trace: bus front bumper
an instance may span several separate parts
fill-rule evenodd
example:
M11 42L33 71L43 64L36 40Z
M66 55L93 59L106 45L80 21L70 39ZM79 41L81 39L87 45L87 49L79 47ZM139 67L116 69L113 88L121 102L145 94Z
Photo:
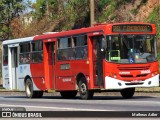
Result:
M135 81L137 80L130 82L120 80L110 77L106 76L105 79L105 89L110 90L123 89L127 88L146 87L154 87L159 86L159 75L160 74L156 75L143 81Z

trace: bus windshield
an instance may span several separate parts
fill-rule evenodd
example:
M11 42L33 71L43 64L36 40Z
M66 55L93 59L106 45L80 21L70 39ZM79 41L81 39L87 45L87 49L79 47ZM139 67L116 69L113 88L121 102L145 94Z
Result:
M113 35L107 36L107 45L105 57L106 60L111 62L124 63L143 63L152 62L157 60L156 45L156 43L154 35L147 35L143 34L145 35Z

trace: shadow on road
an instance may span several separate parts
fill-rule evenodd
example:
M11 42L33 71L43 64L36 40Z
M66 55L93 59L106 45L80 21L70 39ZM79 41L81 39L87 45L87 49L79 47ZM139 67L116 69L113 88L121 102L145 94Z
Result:
M124 99L120 96L94 96L91 100L90 98L91 102L93 100L126 100ZM68 99L63 98L60 96L44 96L41 98L31 98L34 99L54 99L52 100L56 99L60 99L63 100L61 99L70 100L80 100L80 97L78 96L74 97L76 98ZM135 97L131 98L131 100L138 99L148 99L155 98L157 97L149 96L133 96ZM26 96L3 96L1 97L8 98L15 98L28 99Z
M123 100L125 99L120 96L94 96L92 100ZM156 97L148 96L134 96L130 99L145 99L154 98Z

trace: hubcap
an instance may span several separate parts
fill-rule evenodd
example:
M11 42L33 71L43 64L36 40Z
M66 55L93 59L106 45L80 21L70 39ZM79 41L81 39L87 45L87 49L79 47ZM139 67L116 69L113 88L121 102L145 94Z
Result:
M86 83L82 83L81 86L81 92L82 94L86 94L87 88L85 84Z
M30 87L32 87L28 84L27 83L26 91L29 97L31 94L31 92Z

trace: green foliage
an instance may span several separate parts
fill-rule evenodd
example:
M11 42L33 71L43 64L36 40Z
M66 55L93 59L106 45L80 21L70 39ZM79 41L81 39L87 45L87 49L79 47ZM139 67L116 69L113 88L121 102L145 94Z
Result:
M156 6L158 7L155 7L153 11L150 15L148 19L145 21L150 22L156 24L157 28L157 37L160 38L160 16L159 18L160 10L160 6Z
M142 0L143 5L144 4L147 3L148 0Z
M159 43L160 43L159 41L160 39L160 16L159 18L160 10L160 6L156 6L158 7L155 7L153 11L150 15L148 19L145 21L150 22L156 24L157 36L158 43ZM158 44L158 59L160 62L160 45Z
M58 13L58 15L56 14L53 15L57 15L59 19L63 18L64 21L60 21L62 22L66 21L65 22L64 26L63 24L59 25L56 26L55 30L64 30L75 29L86 26L86 24L88 24L89 19L85 19L88 18L89 6L89 1L87 0L68 0L63 1L61 5L57 5L60 6L64 9L59 9L57 13ZM55 19L57 19L56 16Z
M135 15L138 13L138 9L135 9L131 10L131 13Z
M102 11L104 7L112 1L113 0L99 0L98 3L99 3L98 6L99 11Z
M46 8L46 0L37 0L36 3L36 14L38 18L42 18L44 16Z
M160 61L160 52L158 52L157 59L158 57L158 61Z
M9 32L9 28L12 20L16 17L20 15L25 8L25 6L23 4L23 0L1 0L0 3L0 36L1 40L4 40L9 38L9 36L8 36L9 34L6 34Z
M101 22L110 21L112 18L112 20L116 17L112 17L115 15L112 16L112 12L113 14L114 12L115 11L117 6L117 2L115 1L111 1L113 0L109 1L106 2L109 2L108 8L104 11L103 10L103 14L100 16L99 17L99 21Z

